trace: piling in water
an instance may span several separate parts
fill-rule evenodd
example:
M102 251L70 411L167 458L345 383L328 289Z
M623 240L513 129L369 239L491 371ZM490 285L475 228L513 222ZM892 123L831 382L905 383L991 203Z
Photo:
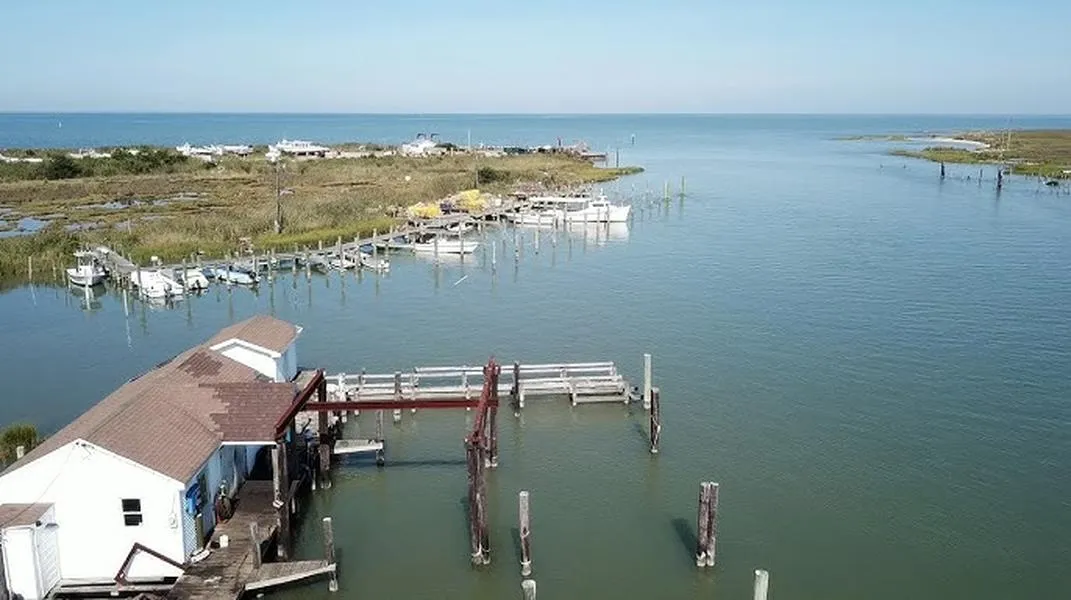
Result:
M327 565L335 565L336 563L333 536L332 517L325 517L322 519L323 533L324 560ZM334 592L338 591L337 570L337 565L335 571L330 572L329 591Z
M530 540L529 492L521 491L519 494L519 532L521 551L521 574L524 578L530 576L532 572L532 566Z
M754 591L753 600L767 600L768 589L769 585L769 574L767 570L755 569Z
M649 430L650 438L650 454L657 454L659 450L660 435L661 429L660 406L660 390L657 388L652 388Z

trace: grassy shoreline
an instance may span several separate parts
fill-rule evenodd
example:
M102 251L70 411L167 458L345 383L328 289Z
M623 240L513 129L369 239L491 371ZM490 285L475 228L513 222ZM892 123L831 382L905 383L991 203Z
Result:
M52 274L53 265L70 266L73 251L83 244L106 243L145 263L154 255L165 261L177 261L197 251L214 258L238 250L240 238L250 238L256 250L287 250L296 245L328 243L389 228L410 204L439 200L462 190L476 187L491 194L505 194L524 184L557 187L607 182L643 170L637 167L602 168L571 154L559 153L488 156L460 153L428 157L376 156L288 161L278 175L278 185L293 192L283 196L283 233L274 233L277 170L260 155L245 158L226 157L209 166L195 159L175 160L168 158L146 166L138 161L115 165L114 159L93 159L71 177L41 178L48 161L37 165L22 163L0 164L0 218L10 226L26 217L49 223L38 233L0 238L0 282L21 282L27 278L29 257L33 256L35 272Z
M898 149L890 150L891 155L941 162L963 164L1006 164L1012 173L1049 179L1071 179L1071 130L1020 130L1008 132L968 132L956 134L954 138L986 145L975 149L935 145L918 150Z

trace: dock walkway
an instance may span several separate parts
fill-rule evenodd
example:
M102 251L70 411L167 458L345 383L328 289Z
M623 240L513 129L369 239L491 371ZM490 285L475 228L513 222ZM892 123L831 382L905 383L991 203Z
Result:
M246 481L240 489L232 518L216 527L213 538L216 542L225 534L229 544L224 548L214 548L209 556L198 562L191 564L165 597L174 600L235 600L247 591L259 590L316 576L335 572L336 565L322 561L302 561L278 563L265 563L257 567L252 554L255 543L250 534L250 524L256 522L263 539L257 551L263 551L263 542L272 539L277 528L276 512L273 506L273 490L271 481Z
M295 247L293 251L274 251L246 254L235 253L234 257L203 258L195 254L181 263L160 265L153 268L174 270L218 264L231 264L235 261L252 264L255 269L278 269L286 265L295 270L299 264L310 265L325 264L329 255L356 256L362 246L390 245L391 241L399 237L423 233L430 230L443 229L466 222L500 221L509 213L519 211L532 205L527 200L513 198L481 211L469 213L453 213L436 218L413 221L406 225L383 232L374 231L372 235L355 238L351 241L337 240L324 240L314 249L307 247L301 248ZM116 250L105 245L89 249L117 280L128 282L139 266Z

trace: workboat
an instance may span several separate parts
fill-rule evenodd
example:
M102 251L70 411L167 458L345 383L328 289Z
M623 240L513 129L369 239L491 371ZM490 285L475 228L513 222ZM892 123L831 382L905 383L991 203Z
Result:
M200 269L189 268L184 270L177 270L175 279L179 280L188 291L199 290L206 290L209 286L209 280Z
M327 259L327 264L331 269L340 270L349 270L358 267L360 263L352 258L344 254L341 256L332 256Z
M374 256L363 252L360 255L360 264L361 268L367 269L378 272L387 272L390 268L390 264L388 259Z
M473 253L479 247L479 242L466 240L459 236L447 234L422 234L411 245L413 252L435 254L456 254L460 255Z
M242 285L253 285L257 282L258 278L257 274L233 265L225 265L211 268L208 273L219 282Z
M180 282L158 270L152 269L136 269L130 276L131 282L141 296L159 299L181 297L185 292L185 288Z
M89 287L100 284L107 276L107 272L99 262L93 253L85 251L79 251L74 253L78 262L77 266L66 269L67 278L71 284L78 286Z
M629 205L617 205L610 203L604 193L594 197L589 195L569 196L553 196L535 197L531 199L532 209L508 216L510 220L518 225L549 227L563 225L567 223L627 223L631 209Z

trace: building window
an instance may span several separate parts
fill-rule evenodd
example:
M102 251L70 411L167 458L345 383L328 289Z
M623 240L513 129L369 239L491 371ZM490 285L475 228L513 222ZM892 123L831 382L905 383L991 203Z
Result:
M140 499L122 499L122 509L125 526L139 526L143 521L143 519Z

